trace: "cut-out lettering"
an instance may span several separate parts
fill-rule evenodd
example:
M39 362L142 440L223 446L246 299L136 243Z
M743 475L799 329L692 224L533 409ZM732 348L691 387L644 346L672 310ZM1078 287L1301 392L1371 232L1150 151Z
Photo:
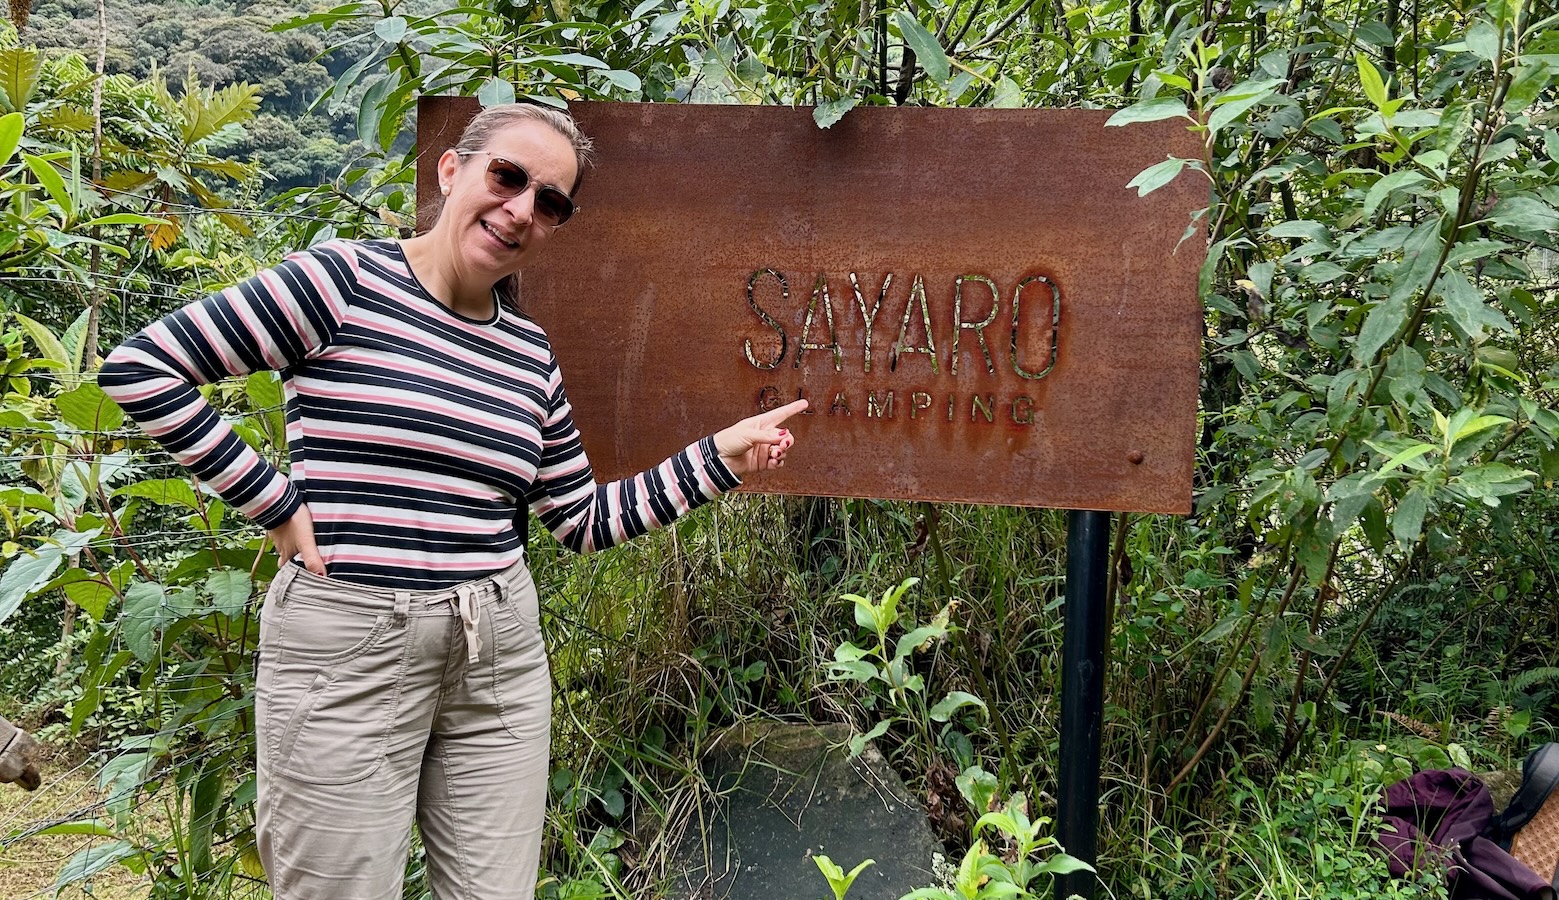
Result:
M783 274L773 269L766 268L754 271L747 281L747 296L748 304L764 323L775 331L779 340L778 351L770 362L761 364L755 356L752 341L749 337L744 344L745 357L754 367L763 370L772 370L780 365L786 353L788 342L786 333L781 325L766 311L758 305L755 295L755 287L758 281L765 276L772 277L779 282L782 294L782 301L788 306L789 294L788 283Z
M809 350L832 350L835 372L842 371L843 355L837 338L830 296L825 275L818 273L806 311L798 349L795 356L794 368L801 368L805 353ZM829 340L827 344L811 343L809 339L819 302L823 307Z
M1058 355L1059 322L1061 314L1061 294L1059 288L1049 279L1044 276L1036 275L1021 280L1014 291L1012 304L1013 310L1011 340L1011 362L1014 373L1027 379L1039 379L1045 377L1055 367ZM1049 355L1044 368L1036 372L1026 371L1019 362L1019 331L1021 299L1025 288L1034 283L1042 284L1049 289L1051 298L1051 322Z
M995 282L986 276L975 274L961 275L955 280L954 299L954 329L950 373L956 376L960 357L960 339L963 330L974 330L989 375L995 375L996 368L983 331L995 321L998 314L1000 298ZM990 310L983 320L976 322L968 322L963 319L964 287L969 282L982 284L990 291Z
M917 274L913 280L909 299L906 305L898 339L894 344L890 366L890 371L897 371L901 353L926 353L929 357L933 374L939 373L939 367L932 329L928 304L923 279ZM912 314L918 300L920 315L926 341L925 345L912 345L907 343Z
M875 302L868 313L865 299L858 282L856 273L852 272L849 276L857 306L860 311L864 330L863 371L869 374L871 370L872 340L874 322L880 311L893 279L891 272L885 275Z
M1027 426L1034 424L1035 420L1034 406L1032 398L1025 396L1018 396L1011 402L1011 413L1012 419L1015 424Z
M881 398L876 391L868 392L867 405L867 418L892 418L894 397L894 391L888 389Z

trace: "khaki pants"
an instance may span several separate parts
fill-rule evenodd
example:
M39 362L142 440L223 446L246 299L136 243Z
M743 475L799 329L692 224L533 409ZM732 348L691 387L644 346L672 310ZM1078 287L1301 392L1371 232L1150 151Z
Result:
M435 900L530 900L534 897L546 797L550 724L550 685L534 584L523 561L504 572L445 591L401 591L361 586L314 575L294 564L284 565L270 588L262 616L256 711L258 739L258 848L277 900L400 900L413 816L421 830Z

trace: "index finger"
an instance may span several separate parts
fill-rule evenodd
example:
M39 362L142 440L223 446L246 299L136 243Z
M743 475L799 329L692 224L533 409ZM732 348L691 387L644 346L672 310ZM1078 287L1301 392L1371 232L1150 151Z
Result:
M799 399L785 405L761 414L756 417L757 424L764 426L775 426L780 424L790 417L803 411L808 407L809 403L806 399Z

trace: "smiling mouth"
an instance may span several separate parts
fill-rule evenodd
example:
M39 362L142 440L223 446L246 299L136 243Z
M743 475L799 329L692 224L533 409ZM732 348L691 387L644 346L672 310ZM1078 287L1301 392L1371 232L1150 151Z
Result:
M484 220L480 223L486 231L506 246L512 249L517 249L519 245L518 241L510 240L502 234L490 224Z

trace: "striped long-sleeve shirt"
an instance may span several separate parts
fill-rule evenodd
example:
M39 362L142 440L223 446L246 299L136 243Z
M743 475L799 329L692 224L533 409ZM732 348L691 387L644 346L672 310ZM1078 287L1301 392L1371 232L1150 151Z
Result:
M126 341L105 361L98 382L144 429L230 504L267 529L286 521L307 501L322 558L332 578L400 589L440 589L502 570L523 554L514 519L528 506L561 542L579 553L610 546L657 527L738 484L708 436L635 478L597 485L575 427L552 348L537 324L504 308L482 323L456 314L425 292L394 241L332 241L290 256L279 265L167 316ZM204 399L195 386L262 369L279 370L284 383L290 480L247 445Z

